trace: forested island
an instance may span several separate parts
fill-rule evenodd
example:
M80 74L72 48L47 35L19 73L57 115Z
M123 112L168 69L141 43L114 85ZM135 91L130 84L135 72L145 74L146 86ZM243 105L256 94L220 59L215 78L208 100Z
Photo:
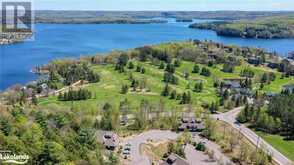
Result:
M189 26L190 28L207 29L216 31L217 34L221 36L241 37L244 38L261 38L265 39L280 38L294 38L294 15L289 15L291 16L272 17L255 19L256 20L244 20L229 22L231 21L220 21L208 23L196 23Z
M31 155L30 164L42 163L65 164L69 163L80 164L119 164L120 159L119 152L108 152L97 138L98 132L102 130L113 131L123 137L153 129L170 130L175 131L179 129L183 112L189 112L194 114L206 124L202 136L220 145L222 150L235 162L250 163L261 162L266 165L274 164L270 155L260 150L250 159L248 153L255 153L256 147L249 147L245 160L243 154L233 154L236 150L249 143L238 143L232 140L239 135L231 133L234 131L221 132L223 124L209 118L208 115L227 111L237 107L247 107L239 118L240 122L252 122L258 130L274 134L280 138L280 143L291 145L293 138L293 121L284 116L293 116L293 104L294 64L290 59L282 59L274 53L267 52L261 49L226 45L209 41L190 40L185 42L165 43L157 45L145 46L125 51L114 51L106 55L88 56L73 60L69 59L53 61L47 65L36 67L36 71L41 70L45 74L39 79L24 86L14 86L0 94L0 148ZM170 150L184 157L182 149L184 144L177 141ZM291 152L294 150L285 151L281 148L283 152L292 159ZM285 108L280 112L275 111L276 107ZM288 141L284 141L281 137L285 137Z

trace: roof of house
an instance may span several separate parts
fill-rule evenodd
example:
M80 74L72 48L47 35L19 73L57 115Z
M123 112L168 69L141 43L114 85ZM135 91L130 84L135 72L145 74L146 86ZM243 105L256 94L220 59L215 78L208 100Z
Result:
M161 163L161 165L189 165L189 164L186 160L179 156L175 154L170 154L172 155L169 155L165 162Z
M224 85L227 86L231 87L232 88L240 88L241 86L239 82L235 81L224 81Z

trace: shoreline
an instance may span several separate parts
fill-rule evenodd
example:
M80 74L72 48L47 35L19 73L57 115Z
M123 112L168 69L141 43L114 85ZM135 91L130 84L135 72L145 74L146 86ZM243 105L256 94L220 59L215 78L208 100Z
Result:
M29 38L33 36L33 33L32 32L28 32L22 33L13 32L11 33L0 33L1 38L0 39L0 45L6 45L22 42Z

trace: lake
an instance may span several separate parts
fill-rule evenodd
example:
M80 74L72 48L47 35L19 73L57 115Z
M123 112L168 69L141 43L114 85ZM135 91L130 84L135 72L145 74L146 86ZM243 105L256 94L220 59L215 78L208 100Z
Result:
M169 21L169 23L163 24L35 24L35 30L34 41L30 41L9 45L4 45L0 46L0 91L14 84L24 84L37 78L37 76L29 71L35 66L48 63L49 61L62 58L77 57L99 53L104 53L116 49L124 50L150 44L155 44L163 42L178 41L193 39L198 39L202 40L206 39L227 44L231 44L243 46L250 46L263 48L269 51L276 51L283 57L289 52L294 50L294 39L273 39L269 40L259 39L246 39L226 37L217 36L215 32L207 30L189 29L187 25L191 23L178 23L174 21ZM208 20L194 20L197 22L203 22Z

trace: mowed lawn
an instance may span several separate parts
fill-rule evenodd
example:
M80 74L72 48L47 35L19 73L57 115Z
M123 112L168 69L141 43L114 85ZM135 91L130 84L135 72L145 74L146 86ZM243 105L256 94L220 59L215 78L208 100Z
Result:
M159 106L160 102L163 102L166 109L170 110L175 109L181 109L182 105L179 104L180 100L173 100L168 97L161 96L161 93L165 86L163 80L164 70L158 69L158 66L155 66L147 62L143 63L137 61L133 61L135 68L131 70L126 68L124 73L119 73L115 71L113 65L97 65L93 66L93 70L101 75L101 81L97 83L85 85L83 88L90 90L92 93L92 99L72 102L58 101L57 96L52 96L40 99L39 104L41 106L47 106L51 104L56 104L60 106L68 107L72 106L77 109L95 109L100 108L107 102L115 107L119 107L119 104L126 99L130 102L130 110L135 111L140 107L141 100L148 100L152 104L155 109ZM206 77L191 73L192 69L193 63L184 63L182 67L189 66L190 77L187 81L181 72L181 67L176 69L176 76L178 79L178 84L176 85L169 84L171 91L175 89L179 95L190 90L192 98L192 103L195 107L205 102L209 104L212 102L217 101L218 97L215 89L213 86L213 82L211 77ZM147 82L147 86L150 90L150 92L133 92L130 87L128 94L121 94L121 88L123 84L130 85L131 83L129 79L131 73L132 77L139 81L144 80ZM204 90L199 93L193 92L194 86L198 79L204 80ZM146 70L144 75L135 71L137 65L143 66Z
M294 140L290 141L283 140L283 137L278 135L274 135L268 134L261 132L257 131L256 133L266 141L283 154L287 157L293 161L294 161Z
M101 75L101 81L93 84L88 84L83 87L91 91L93 96L91 99L87 100L70 102L58 101L57 96L51 96L47 98L43 98L39 100L39 106L47 106L51 104L55 104L66 107L73 107L76 109L82 110L87 109L87 110L96 111L102 107L107 102L115 107L119 107L119 104L126 99L130 102L130 111L136 111L140 106L141 100L148 100L156 109L160 104L164 103L165 108L169 110L174 109L181 109L182 105L179 104L180 100L172 100L167 97L160 96L165 84L163 81L164 70L158 69L158 66L153 65L149 62L140 62L133 60L135 68L130 70L126 68L124 73L119 73L115 71L113 65L96 65L92 66L93 70ZM225 79L239 79L241 70L245 68L250 67L255 73L256 77L261 76L264 72L273 71L266 68L251 66L244 64L241 66L236 67L234 73L226 73L222 71L222 65L217 65L210 67L204 65L198 64L200 68L206 67L212 72L210 77L201 76L199 73L192 73L194 62L182 61L181 66L176 68L175 75L178 79L178 84L174 85L170 84L171 91L175 89L178 94L188 91L191 91L192 100L192 104L196 107L204 103L210 104L219 100L219 96L217 94L216 89L213 85L215 81L219 81ZM130 86L131 83L129 79L130 75L137 80L146 82L149 92L133 92L131 88L127 94L121 94L121 88L123 84ZM294 78L288 78L280 79L280 74L276 72L277 73L276 80L270 84L265 86L263 90L266 91L279 92L284 84L294 82ZM193 92L194 86L200 80L202 80L204 87L203 91L199 93ZM135 71L137 65L143 66L146 71L144 75ZM184 73L185 72L189 73L189 78L185 80Z

